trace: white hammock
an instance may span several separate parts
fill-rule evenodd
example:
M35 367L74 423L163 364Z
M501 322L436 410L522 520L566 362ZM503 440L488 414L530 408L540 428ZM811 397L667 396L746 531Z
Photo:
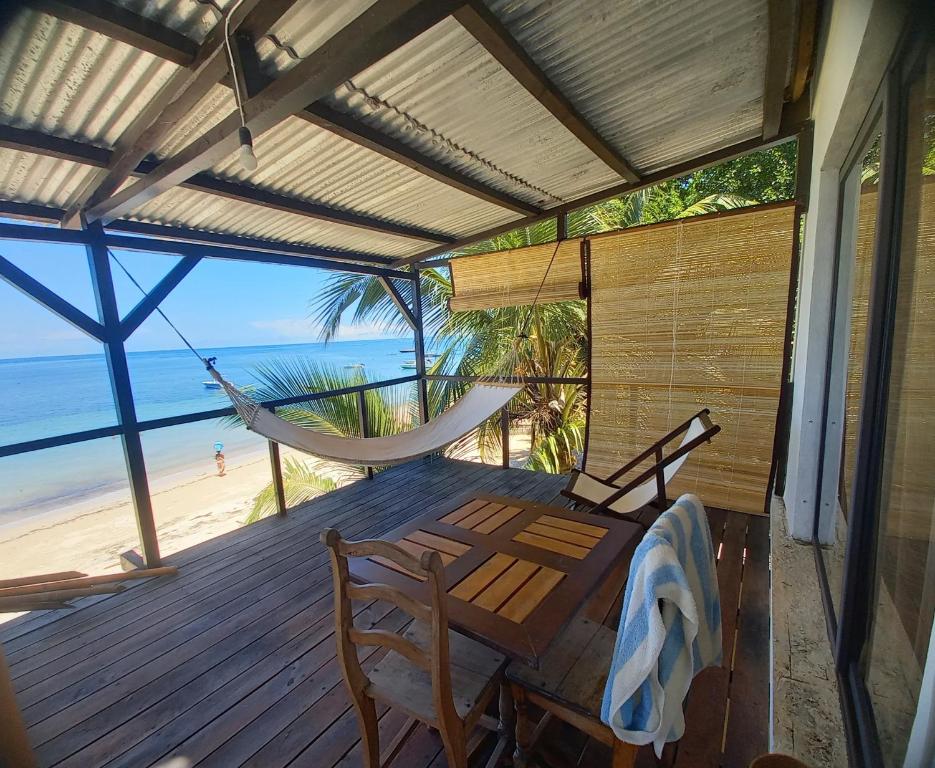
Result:
M510 383L478 382L455 404L427 423L409 431L393 436L365 438L350 438L327 434L298 426L277 416L250 398L228 382L212 367L208 372L224 389L247 428L271 440L319 457L343 463L361 466L385 466L399 464L439 451L467 434L505 405L522 389L522 385Z

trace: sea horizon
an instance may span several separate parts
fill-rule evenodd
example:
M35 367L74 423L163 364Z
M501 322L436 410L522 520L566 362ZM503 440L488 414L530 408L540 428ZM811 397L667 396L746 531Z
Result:
M0 443L5 445L113 425L116 421L105 358L101 352L76 355L46 355L0 359L0 393L9 405L0 416ZM110 496L128 487L120 438L110 437L0 458L0 527L48 513L63 505L72 505L96 496ZM413 358L411 338L393 338L211 347L200 350L206 357L219 357L218 367L228 379L241 386L255 383L255 366L277 359L313 356L321 362L363 373L369 381L390 380L415 373L402 365ZM223 392L205 387L206 374L187 348L127 352L138 419L142 421L208 410L230 404ZM236 465L266 449L267 441L246 430L215 419L144 432L142 438L147 472L153 484L170 475L195 475L213 471L213 444L222 441L229 464Z
M406 342L408 337L384 337L352 339L338 339L326 341L292 342L239 345L215 346L205 347L205 349L215 351L272 348L315 346L319 345L326 346L355 343L388 342ZM59 354L0 357L0 363L11 362L19 362L61 360L98 357L103 358L106 354L102 351L76 354ZM141 350L127 350L127 355L143 355L174 352L180 352L191 355L191 350L184 347L178 347Z

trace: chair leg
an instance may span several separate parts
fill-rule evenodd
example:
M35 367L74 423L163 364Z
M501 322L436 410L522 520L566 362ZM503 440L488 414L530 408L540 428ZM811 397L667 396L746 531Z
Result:
M459 733L451 733L448 729L443 727L440 731L449 768L467 768L468 762L466 736L462 727Z
M528 711L528 704L525 691L521 686L511 685L512 696L515 706L515 734L516 744L514 754L514 768L527 768L531 743L532 731L530 725Z
M638 748L636 745L625 743L615 738L612 750L612 768L632 768L635 764Z
M368 697L353 698L354 707L357 713L361 737L363 760L365 768L381 768L380 759L379 736L378 722L374 700Z
M514 740L515 718L513 699L510 685L502 681L499 688L499 697L498 704L499 716L497 726L497 742L485 765L485 768L494 768L499 764L501 759L511 747Z

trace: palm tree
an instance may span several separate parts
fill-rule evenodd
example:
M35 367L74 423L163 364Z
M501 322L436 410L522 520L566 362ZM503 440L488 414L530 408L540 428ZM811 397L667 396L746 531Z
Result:
M344 389L368 383L366 377L360 370L350 373L304 358L274 360L253 370L258 383L251 388L251 396L260 401L277 400L298 397L311 393ZM277 408L277 415L300 426L329 434L361 438L358 394L352 393ZM396 434L411 428L417 413L415 402L415 388L409 384L380 390L370 389L364 392L367 414L367 436L383 436ZM282 475L287 506L296 505L338 488L338 483L330 476L317 472L304 461L290 457L285 460ZM263 489L254 500L252 509L245 522L250 523L276 511L276 496L271 484ZM360 476L362 468L347 468L346 477ZM233 416L230 423L241 423L239 416Z
M450 278L439 268L422 270L423 311L427 332L442 349L429 373L465 376L518 375L533 377L583 377L586 373L586 314L583 302L566 302L526 307L512 307L451 313L447 303L452 294ZM531 465L567 472L574 465L583 440L585 407L581 385L549 384L529 385L511 403L512 420L529 425L531 436ZM353 306L352 320L382 323L389 330L403 330L397 309L377 277L336 275L313 304L314 319L322 326L325 341L334 337L347 310ZM464 394L470 383L432 380L428 386L430 415L441 412ZM495 415L479 426L475 442L483 459L488 460L500 451L499 415ZM493 244L512 247L518 242L528 242L548 234L547 228L531 229ZM402 286L407 299L411 298L412 285ZM546 438L559 432L564 437L547 443Z
M585 306L580 302L565 302L532 307L511 307L450 313L447 304L452 295L451 280L440 267L421 270L422 310L427 333L442 350L429 373L465 376L520 375L531 377L583 377L587 375L587 339ZM529 384L511 403L511 419L529 426L531 449L528 468L559 473L572 469L583 447L586 409L584 388L578 384ZM634 226L662 212L675 210L675 216L688 216L752 204L740 195L712 194L687 204L674 182L667 187L649 188L569 213L568 231L571 235L595 233ZM327 341L335 336L348 310L352 322L370 321L383 325L388 331L405 332L406 325L378 277L335 274L312 305L314 319L323 329L322 338ZM482 253L553 241L556 236L555 220L548 220L492 238L457 252L461 254ZM428 389L430 414L440 413L465 393L470 383L430 381ZM500 453L499 415L481 424L476 433L476 444L484 461ZM411 302L413 286L408 280L399 290Z

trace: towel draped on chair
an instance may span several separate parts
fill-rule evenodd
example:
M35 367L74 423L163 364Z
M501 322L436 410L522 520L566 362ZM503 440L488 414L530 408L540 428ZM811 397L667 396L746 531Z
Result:
M714 553L706 513L698 497L686 493L654 523L636 549L631 564L616 643L602 705L601 718L622 742L640 745L652 743L659 757L665 743L679 739L686 729L682 707L693 677L706 667L722 662L721 614Z

